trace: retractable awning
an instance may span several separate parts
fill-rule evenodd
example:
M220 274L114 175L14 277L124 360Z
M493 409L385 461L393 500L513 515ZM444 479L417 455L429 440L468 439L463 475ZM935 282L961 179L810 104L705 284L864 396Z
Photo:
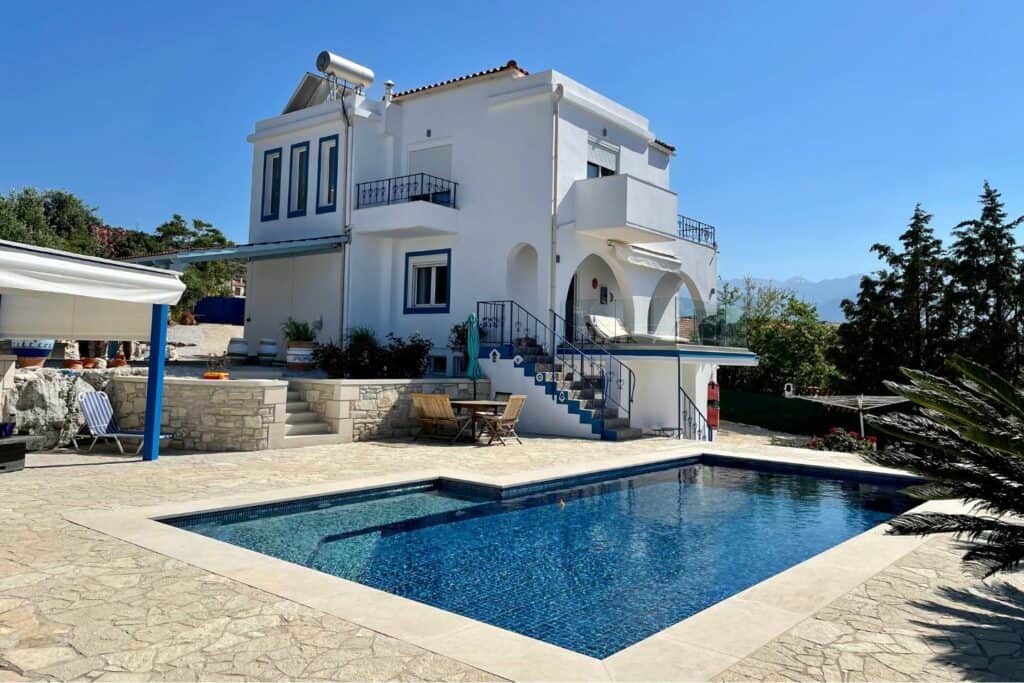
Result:
M186 288L178 273L144 266L96 258L19 243L0 240L0 338L68 338L98 340L150 340L150 354L142 452L143 460L157 460L159 451L168 305L177 303Z
M0 338L54 338L146 340L150 338L151 309L154 304L175 304L186 288L178 273L139 265L96 258L0 240Z
M233 260L254 261L302 256L336 251L351 239L345 234L336 234L318 237L252 243L214 248L202 248L153 254L125 260L128 263L141 264L177 270L182 270L191 263Z

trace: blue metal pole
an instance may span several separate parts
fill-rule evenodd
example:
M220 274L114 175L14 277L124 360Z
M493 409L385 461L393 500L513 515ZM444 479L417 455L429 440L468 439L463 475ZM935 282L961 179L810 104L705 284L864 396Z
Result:
M157 304L152 307L150 346L150 355L147 386L147 394L142 455L143 461L154 461L158 459L161 428L163 390L168 306L164 304Z

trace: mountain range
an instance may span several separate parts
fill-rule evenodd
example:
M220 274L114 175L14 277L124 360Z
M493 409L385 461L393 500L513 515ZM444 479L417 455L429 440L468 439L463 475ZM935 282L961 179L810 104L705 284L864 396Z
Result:
M840 307L841 300L848 298L852 300L856 297L862 275L854 274L845 277L814 281L798 276L783 280L759 278L752 278L758 285L769 285L794 291L799 298L817 306L818 314L823 321L842 322L844 317ZM731 286L742 287L744 282L743 277L724 281Z

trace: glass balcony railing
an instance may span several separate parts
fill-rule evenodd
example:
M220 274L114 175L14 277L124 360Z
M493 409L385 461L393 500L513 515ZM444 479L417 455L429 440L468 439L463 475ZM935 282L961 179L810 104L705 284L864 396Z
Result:
M578 344L595 343L607 344L626 343L684 343L713 346L746 347L745 325L739 307L709 304L696 304L692 299L680 296L652 297L648 302L647 323L644 329L637 328L631 303L618 300L602 301L596 298L578 299L565 316L565 337Z
M456 200L457 186L456 182L424 173L418 173L409 175L358 183L356 187L356 209L416 201L424 201L452 208L457 208Z

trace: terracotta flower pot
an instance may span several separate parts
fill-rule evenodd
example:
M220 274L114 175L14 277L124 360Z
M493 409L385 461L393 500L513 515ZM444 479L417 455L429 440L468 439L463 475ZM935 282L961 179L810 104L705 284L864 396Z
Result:
M96 368L97 364L97 358L93 357L85 357L80 360L83 368L87 369L91 369Z
M82 360L70 359L63 359L63 367L66 369L74 370L78 371L83 369L84 366Z
M229 372L216 372L212 371L210 372L205 372L203 375L203 379L212 380L225 380L229 379Z

